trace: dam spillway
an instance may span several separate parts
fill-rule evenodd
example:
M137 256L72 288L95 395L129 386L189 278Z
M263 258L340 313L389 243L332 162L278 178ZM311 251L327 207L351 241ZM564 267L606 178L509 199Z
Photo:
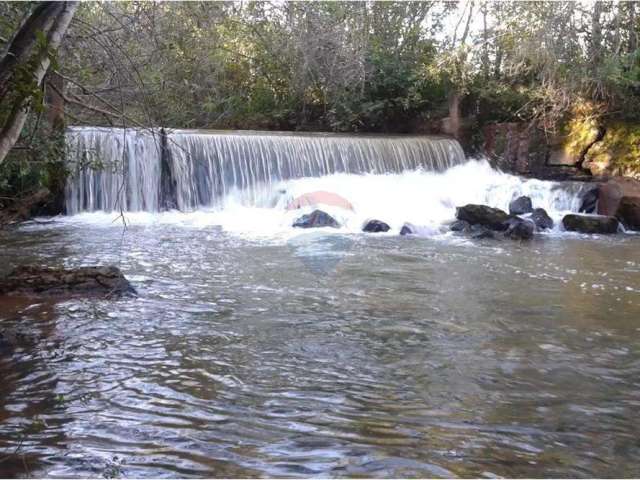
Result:
M67 162L71 173L66 190L66 210L68 214L101 210L146 211L153 212L169 208L187 211L203 206L212 206L231 191L241 190L249 193L284 180L308 177L317 177L337 173L366 174L400 173L409 170L442 171L464 162L465 156L459 143L452 138L408 135L348 135L342 134L273 132L130 129L95 127L69 127L67 134Z

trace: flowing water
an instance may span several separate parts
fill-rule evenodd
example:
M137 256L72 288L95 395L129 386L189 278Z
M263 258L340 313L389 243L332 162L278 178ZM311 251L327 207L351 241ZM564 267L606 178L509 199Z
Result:
M67 211L71 213L100 210L155 211L162 209L162 163L166 163L166 173L171 177L172 203L181 210L214 205L231 190L238 189L250 193L256 188L268 187L281 180L338 173L378 173L399 172L420 167L440 171L464 161L464 155L458 142L445 138L418 136L354 136L331 134L308 134L252 132L218 132L186 130L172 130L164 137L161 131L88 127L72 127L68 133L68 158L74 174L67 187Z
M640 275L639 236L628 233L607 237L568 234L558 227L528 243L466 239L446 231L458 204L476 201L504 208L514 194L528 193L556 219L578 207L580 186L521 179L495 171L485 161L453 162L446 171L422 163L409 170L384 167L376 175L333 169L320 177L285 175L247 184L229 184L208 206L157 213L154 206L123 214L93 211L23 225L18 230L0 232L0 274L19 264L69 265L116 264L138 289L139 297L116 300L62 299L58 300L0 299L0 327L16 333L15 347L0 349L0 476L103 477L345 477L437 477L468 476L585 477L640 477ZM355 212L331 211L344 226L301 233L289 226L304 211L286 211L287 199L312 190L330 190L348 197ZM387 234L360 234L361 223L371 216L391 224ZM406 220L420 226L420 236L400 237L397 231Z

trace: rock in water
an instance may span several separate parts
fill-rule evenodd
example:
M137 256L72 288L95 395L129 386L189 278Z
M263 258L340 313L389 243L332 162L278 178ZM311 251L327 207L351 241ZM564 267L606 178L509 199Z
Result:
M582 197L582 201L579 210L580 213L586 213L588 214L595 213L599 194L599 188L596 187L591 189L585 193Z
M407 235L411 235L416 233L416 229L413 225L409 223L405 223L402 227L400 231L400 235L404 236Z
M472 225L478 224L489 228L493 230L503 231L508 228L509 215L502 210L484 205L469 204L461 207L457 207L456 212L456 218L459 220L463 220Z
M628 230L640 231L640 197L628 197L624 196L620 201L618 208L616 212L616 216Z
M321 210L315 210L309 214L304 215L299 218L293 223L293 227L300 228L312 228L329 227L338 228L339 226L338 222L331 216L325 212Z
M467 222L463 220L457 220L450 225L450 230L456 232L468 232L470 229L471 225Z
M589 234L612 234L617 233L619 227L619 223L616 217L596 215L583 215L569 214L564 217L562 221L565 230Z
M542 208L535 208L531 214L530 218L534 222L536 227L541 230L548 229L552 229L554 225L553 221L546 211Z
M376 220L370 220L363 226L362 231L372 233L386 232L390 230L390 226L382 221Z
M509 207L509 213L513 215L520 215L532 212L533 210L531 198L527 196L521 196L510 202Z
M532 238L534 233L535 226L533 222L528 220L523 219L518 217L514 217L508 221L508 227L504 234L508 238L515 240L528 240Z
M0 294L49 296L60 295L104 296L109 297L136 294L135 290L117 267L112 266L102 267L81 267L73 269L54 268L31 266L23 266L15 269L5 278L0 279Z
M470 226L470 234L471 238L476 239L496 239L495 233L491 229L479 224L475 224Z

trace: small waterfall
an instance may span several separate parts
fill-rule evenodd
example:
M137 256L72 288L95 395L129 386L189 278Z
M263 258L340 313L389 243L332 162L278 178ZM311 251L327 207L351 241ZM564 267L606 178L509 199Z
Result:
M247 132L212 132L176 130L167 133L164 149L159 131L82 127L71 127L67 135L68 155L72 176L68 182L66 204L68 214L97 210L157 211L163 206L174 204L180 211L214 205L232 191L241 190L251 194L283 180L322 176L335 173L398 173L408 170L442 171L464 161L464 154L458 142L449 138L417 136L392 136ZM172 202L162 198L163 185L168 184L162 175L171 174Z
M66 137L67 151L67 161L71 174L66 187L66 210L68 214L100 210L157 211L159 206L159 190L161 175L159 132L150 131L88 127L73 127L68 129Z

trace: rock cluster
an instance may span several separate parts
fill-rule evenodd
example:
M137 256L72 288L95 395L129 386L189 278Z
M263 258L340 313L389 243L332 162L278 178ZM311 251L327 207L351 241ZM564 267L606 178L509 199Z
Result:
M619 231L621 225L627 229L640 231L640 182L626 178L615 178L597 187L590 189L583 195L580 208L580 214L568 214L562 220L562 226L565 230L589 234L612 234ZM530 197L521 195L509 202L509 213L497 208L479 204L468 204L456 208L456 219L449 227L451 231L461 233L475 239L492 238L507 238L520 241L532 239L535 233L554 228L554 221L543 208L535 208ZM336 228L340 226L337 220L322 210L314 210L311 214L303 215L294 222L292 226L302 228L329 227ZM391 229L390 225L378 219L370 219L363 226L361 231L371 233L386 232ZM412 235L418 233L418 227L405 222L400 231L400 235Z
M500 209L478 204L470 204L456 208L456 221L451 224L450 230L468 234L475 239L504 237L515 240L528 240L532 238L536 230L542 230L553 227L553 222L545 210L541 208L533 209L530 197L522 196L512 201L509 206L509 214ZM527 215L524 218L518 215Z

